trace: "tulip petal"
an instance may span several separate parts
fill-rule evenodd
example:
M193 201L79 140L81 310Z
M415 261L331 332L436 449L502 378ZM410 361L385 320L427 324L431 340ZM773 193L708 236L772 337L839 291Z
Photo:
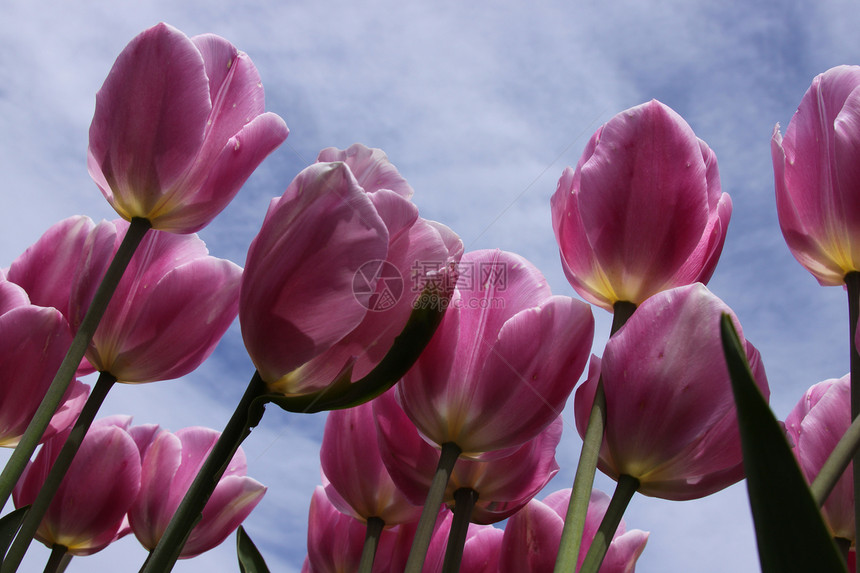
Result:
M107 199L124 218L147 217L160 206L162 188L170 188L184 174L203 142L204 127L211 108L207 79L201 54L187 37L178 30L162 23L140 34L120 54L97 96L96 109L90 131L88 166L91 174Z
M260 232L249 250L240 298L240 315L246 347L263 379L271 385L334 344L358 325L368 310L354 297L355 274L364 263L376 260L385 260L388 248L388 235L383 223L345 165L341 163L312 164L298 175L280 200L273 201ZM287 380L283 394L292 391Z

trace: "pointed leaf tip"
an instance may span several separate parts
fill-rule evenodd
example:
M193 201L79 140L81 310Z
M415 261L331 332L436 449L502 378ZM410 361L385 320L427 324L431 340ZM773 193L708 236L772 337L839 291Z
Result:
M802 573L810 571L845 573L846 567L824 523L787 442L782 429L756 385L730 316L723 313L721 320L721 335L737 409L748 492L755 526L762 573Z

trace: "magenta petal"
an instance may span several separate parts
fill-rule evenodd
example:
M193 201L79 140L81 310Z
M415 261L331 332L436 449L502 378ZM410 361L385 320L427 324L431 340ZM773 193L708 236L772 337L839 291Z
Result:
M540 572L553 570L564 524L563 518L551 508L540 501L532 500L518 513L510 518L506 526L502 543L499 573L520 573L526 571Z
M273 201L260 232L249 249L240 302L240 316L245 344L255 365L265 381L273 385L294 370L331 346L359 324L368 310L356 299L354 287L356 272L367 262L385 259L388 248L388 235L382 221L346 166L341 163L323 163L310 166L299 174L279 201ZM290 384L286 381L285 393L291 392Z
M136 445L127 432L117 426L101 425L90 429L56 494L38 530L37 537L49 547L55 544L66 546L73 555L88 555L102 549L115 539L124 519L140 488L140 459ZM50 448L46 445L24 474L16 489L15 502L18 507L32 502L65 438L53 439Z
M370 402L350 409L331 411L328 416L320 452L322 471L332 486L348 504L348 508L342 508L333 500L334 505L345 513L351 513L362 519L378 516L389 526L418 520L422 508L413 504L398 490L385 467L377 440L377 431L374 419L374 407Z
M645 301L626 324L608 342L601 366L607 405L605 447L600 467L612 476L627 474L640 479L639 492L669 499L690 499L707 495L732 484L743 476L741 454L733 399L718 328L721 315L732 311L701 284L661 292ZM767 381L756 350L742 338L760 389L767 395ZM589 378L589 387L576 397L577 426L582 431L585 422L579 418L588 411L593 373Z
M593 335L594 323L589 306L570 297L553 296L539 307L522 311L505 323L470 394L471 403L459 437L453 440L467 452L481 452L518 445L534 436L559 415L570 393L584 368Z
M178 495L169 493L173 488L165 488L165 484L172 484L173 478L181 463L182 447L179 438L168 432L160 432L153 441L143 456L140 493L129 513L130 524L139 542L147 549L152 550L156 545L181 499Z
M85 242L95 225L87 216L75 216L66 219L50 227L38 240L13 262L9 269L7 279L21 286L26 290L32 304L55 308L68 317L69 313L69 299L75 270L80 262Z
M328 162L341 161L347 164L355 176L360 186L369 194L381 189L392 191L404 198L409 199L413 196L413 190L388 159L386 154L380 149L370 148L357 143L342 151L336 148L327 148L321 151L317 158L317 162Z
M57 309L29 305L16 307L0 316L0 365L3 376L0 386L0 446L15 446L24 432L49 386L72 341L72 336L67 322ZM79 402L80 394L87 389L76 382L66 393L66 397L75 401L58 414L51 431L59 430L56 426L69 419L65 414L72 414Z
M30 305L30 301L27 293L22 287L13 282L8 281L4 278L0 278L0 315L4 314L15 308Z
M860 174L856 162L860 141L853 130L860 112L860 66L839 66L817 76L801 101L783 140L776 129L772 141L772 151L776 184L777 211L785 240L795 257L824 285L841 285L846 273L860 268L860 252L856 249L860 241L860 201L856 198Z
M201 521L192 531L181 553L180 558L191 558L220 544L241 524L261 500L267 489L263 485L249 477L233 475L222 478L203 510Z
M272 113L265 113L254 118L226 141L222 147L213 153L211 163L192 175L198 179L188 180L198 186L194 195L182 198L182 203L159 219L159 230L188 233L197 232L223 210L262 161L284 141L288 135L289 131L284 121L278 116Z
M169 187L183 176L194 156L188 154L186 150L198 150L203 142L205 124L210 111L209 88L201 54L182 32L163 23L141 33L121 53L97 96L96 109L90 131L89 166L90 172L111 204L124 216L145 216L155 210L161 198L160 190Z

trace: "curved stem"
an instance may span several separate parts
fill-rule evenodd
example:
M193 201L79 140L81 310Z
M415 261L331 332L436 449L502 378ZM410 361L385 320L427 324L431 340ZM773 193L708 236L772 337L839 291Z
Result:
M462 451L460 447L451 442L442 444L440 459L422 511L405 569L405 573L420 573L428 550L436 520L440 507L443 502L447 484L454 466Z
M261 418L263 411L252 407L255 400L267 392L267 386L256 371L243 396L212 450L206 459L157 544L141 568L141 573L166 573L172 569L191 531L201 517L201 513L233 456L241 444Z
M39 407L0 475L0 507L5 506L16 483L34 452L69 386L113 294L136 249L151 226L148 220L134 217L119 248L108 268L85 315L74 337L70 347Z
M443 562L442 573L457 573L460 567L472 512L479 495L477 491L470 488L460 488L454 492L454 502L453 519Z
M554 573L563 573L574 571L579 557L584 526L595 475L606 422L606 404L602 376L598 381L578 463L568 508L566 513L555 566ZM636 305L626 301L619 301L614 304L613 320L610 333L610 338L626 323L636 310Z
M358 573L371 573L375 556L379 541L380 536L384 528L385 523L380 517L371 517L367 519L365 541L359 565Z
M63 573L74 555L68 553L68 548L61 545L55 544L52 548L50 556L43 573Z
M860 311L860 272L849 272L845 277L848 297L849 317L850 370L851 388L851 411L852 421L856 419L860 413L860 356L856 347L856 333ZM855 536L860 534L860 503L858 503L857 493L860 492L860 453L854 453L853 481L855 496L854 512L855 520ZM860 573L860 559L857 559L856 572Z
M592 541L579 573L597 573L602 563L616 530L629 503L639 486L639 480L623 473L619 478L605 515Z
M15 571L23 558L65 475L82 443L84 438L109 391L116 382L116 378L108 372L101 373L76 422L66 439L35 499L28 510L18 533L0 567L0 573L10 573Z
M554 571L556 573L563 573L574 571L579 556L585 521L604 432L606 405L602 377L596 387L594 400L585 434L564 524Z

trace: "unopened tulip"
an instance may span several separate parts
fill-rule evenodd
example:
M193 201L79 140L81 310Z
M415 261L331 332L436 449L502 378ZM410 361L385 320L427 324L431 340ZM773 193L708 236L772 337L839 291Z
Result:
M638 491L646 495L676 500L694 499L716 492L742 479L744 472L734 400L720 334L720 320L723 313L731 314L758 387L767 399L769 393L766 376L757 350L746 340L731 309L699 283L662 292L645 301L622 328L608 341L602 360L593 356L587 381L577 390L575 398L576 425L580 435L584 434L598 379L602 376L606 399L606 429L598 467L615 480L622 474L638 478L640 485Z
M449 309L430 343L412 368L396 387L398 402L423 435L437 444L454 443L462 450L462 456L474 457L486 452L514 447L531 439L557 418L585 365L592 341L594 322L589 306L569 297L553 296L542 274L529 262L516 254L495 250L465 253L460 266L460 278Z
M423 499L416 504L409 501L392 480L384 464L377 440L377 433L372 402L369 402L352 408L332 411L328 414L320 454L323 475L330 481L325 490L333 504L342 512L363 520L373 517L379 518L388 526L417 521L420 516Z
M99 372L109 372L121 382L139 383L178 378L192 371L209 356L237 314L241 268L229 261L209 256L204 243L195 235L177 235L160 232L152 232L146 235L123 276L86 353L87 359ZM111 223L103 221L93 229L85 246L84 262L79 266L72 292L70 314L73 328L80 324L104 272L128 228L128 222L117 220Z
M195 233L206 225L229 203L252 172L287 136L288 130L281 117L264 111L264 92L259 74L248 56L220 37L209 34L189 38L172 26L162 23L140 33L119 55L96 98L96 109L89 133L88 167L90 174L112 206L126 220L136 217L148 219L154 228L179 233Z
M774 130L771 146L775 178L777 214L784 238L793 255L823 285L842 285L846 274L860 270L860 129L860 66L839 66L815 77L788 126L784 139L780 134L778 124Z
M192 427L181 430L174 434L164 431L155 436L143 455L140 494L129 512L130 525L138 540L150 551L155 547L209 452L219 437L218 432L207 428ZM264 495L266 487L246 475L247 467L243 451L239 448L202 512L202 517L192 530L179 557L190 558L217 546L244 521Z
M96 421L88 431L37 531L36 538L49 547L64 546L71 555L89 555L101 550L127 531L121 530L126 514L140 490L141 462L138 447L129 432L130 417L113 417L112 419ZM16 507L28 505L34 501L68 434L64 432L46 441L33 462L29 464L15 488L13 496Z
M838 379L831 379L816 384L809 389L785 419L785 429L794 444L793 451L807 481L811 483L816 477L832 451L851 423L850 384L850 374ZM822 514L834 537L844 538L853 542L855 537L854 514L854 494L852 476L853 463L849 465L845 472L838 481L822 507Z
M48 308L31 304L23 288L0 277L0 370L3 374L0 383L0 446L12 447L16 446L39 406L50 384L72 341L72 334L66 319L56 308ZM75 422L87 398L88 386L76 380L68 387L60 407L54 415L42 439L47 439L68 427Z
M261 229L249 248L241 290L240 317L245 345L259 373L271 392L293 397L325 388L346 372L353 381L363 377L379 363L405 325L426 282L445 278L440 272L459 261L463 244L448 227L419 218L417 209L409 199L411 190L381 152L355 145L346 151L323 150L319 161L299 173L282 196L272 201Z
M525 508L515 515L507 522L500 552L499 573L518 573L526 571L533 573L551 573L554 569L571 493L571 489L556 491L541 501L532 499ZM639 530L627 530L623 519L613 537L600 570L601 573L631 573L648 540L649 533ZM589 501L582 539L582 545L576 570L580 568L609 504L609 496L597 490L593 490Z
M593 135L575 169L568 167L561 176L551 202L553 225L565 274L576 291L587 301L612 311L615 302L626 301L637 305L659 291L696 282L706 283L712 275L723 246L732 208L730 197L721 190L715 153L692 132L682 117L661 102L654 100L617 114Z
M559 417L535 437L513 449L503 457L491 456L488 461L463 459L458 461L448 481L444 501L453 510L455 492L461 488L473 490L479 494L469 520L479 524L497 523L515 513L540 491L558 471L555 454L562 432L562 419ZM382 457L394 483L413 503L424 504L440 456L439 451L422 438L413 424L395 401L393 390L372 401Z

